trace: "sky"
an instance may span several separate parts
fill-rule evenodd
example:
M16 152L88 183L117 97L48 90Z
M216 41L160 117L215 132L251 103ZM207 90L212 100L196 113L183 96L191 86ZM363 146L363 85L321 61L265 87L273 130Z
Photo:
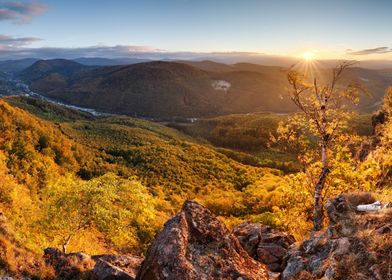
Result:
M392 59L392 1L386 0L213 0L60 0L20 1L0 0L0 58L38 56L42 58L56 56L95 56L118 57L139 54L160 54L165 56L187 54L239 52L263 55L297 57L310 52L319 59L347 58L352 59Z

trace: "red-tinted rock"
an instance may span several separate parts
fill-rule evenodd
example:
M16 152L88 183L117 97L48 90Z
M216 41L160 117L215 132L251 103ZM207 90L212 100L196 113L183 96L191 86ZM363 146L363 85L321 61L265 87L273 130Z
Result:
M292 236L276 230L268 226L265 226L259 223L252 224L248 223L243 223L235 228L233 232L237 237L241 244L249 254L250 256L259 261L266 264L271 271L278 272L284 271L285 263L285 259L287 255L289 247L296 241Z
M182 210L178 215L167 222L163 230L157 237L149 249L136 279L141 280L188 280L209 279L261 280L268 279L268 274L264 265L256 261L249 256L239 243L236 237L232 235L228 229L208 210L202 206L192 201L187 201L184 205Z

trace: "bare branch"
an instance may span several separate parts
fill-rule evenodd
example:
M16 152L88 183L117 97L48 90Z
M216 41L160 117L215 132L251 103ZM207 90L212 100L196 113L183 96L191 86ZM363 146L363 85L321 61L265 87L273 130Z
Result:
M344 61L337 65L333 70L333 75L331 83L331 86L329 92L331 96L334 93L335 87L338 81L341 79L342 75L346 69L358 63L357 62L357 61L350 60L348 61Z

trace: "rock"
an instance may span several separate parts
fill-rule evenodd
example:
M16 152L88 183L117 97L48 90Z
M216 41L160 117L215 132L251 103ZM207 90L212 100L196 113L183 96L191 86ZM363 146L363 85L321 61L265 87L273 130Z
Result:
M269 278L271 280L279 280L280 278L280 273L272 272L268 272Z
M346 218L348 213L350 209L347 201L343 195L339 195L336 199L332 200L328 200L325 205L326 210L331 224L333 224L337 223L342 219Z
M62 258L63 258L65 254L64 254L59 250L55 248L49 247L44 250L44 256L47 263L53 266L55 266L58 261Z
M348 239L346 236L335 241L334 248L335 246L334 253L335 255L339 256L343 256L349 253L350 245L349 237Z
M65 254L59 250L54 248L48 248L44 250L44 256L47 263L55 269L57 278L64 279L82 279L105 280L113 280L117 279L122 280L134 280L137 272L143 260L141 257L112 255L110 254L90 256L86 254L78 252L76 253Z
M268 279L268 274L264 265L251 258L242 247L235 236L207 209L195 202L191 201L186 201L180 213L166 223L163 230L157 236L150 248L136 278L139 280L176 280L211 279L259 280Z
M290 258L287 264L287 265L281 275L281 280L287 280L294 279L305 267L305 263L302 257L298 256L297 256Z
M325 274L325 278L328 279L333 279L335 272L335 267L332 265L330 265L326 270Z
M279 272L283 271L285 264L285 260L289 248L295 241L294 237L283 232L278 231L268 226L265 226L259 223L251 224L246 222L236 227L233 231L234 235L236 235L241 244L251 257L267 265L270 270L274 272Z
M270 245L260 245L257 250L257 253L259 260L267 264L271 264L277 262L286 256L287 252L282 246L278 245L272 245L274 244Z
M389 225L384 225L376 229L377 233L381 234L390 233L392 232L392 224L387 224Z
M78 253L66 254L59 250L55 248L46 248L44 251L44 257L47 264L51 265L54 269L56 273L57 278L68 280L68 279L72 279L91 278L91 269L93 268L94 264L93 260L87 255L82 253Z
M123 271L134 279L140 267L143 260L143 258L142 257L132 256L122 256L109 254L106 254L102 255L96 255L91 257L96 261L96 265L93 270L95 270L98 263L103 264L103 263L107 263L111 265L111 267L121 268L122 272Z
M311 239L304 241L302 245L303 251L307 254L311 254L320 251L320 249L324 247L328 242L328 234L318 232L313 235Z
M292 247L288 252L288 258L287 265L281 275L281 280L308 279L373 279L377 280L386 278L390 270L389 253L392 249L392 233L391 228L392 212L389 208L374 212L356 212L356 206L371 203L375 199L368 193L353 193L340 195L326 204L327 213L330 220L330 225L326 231L313 233L311 237L296 248Z
M132 280L136 279L133 276L117 267L104 260L98 259L92 271L93 278L96 280Z

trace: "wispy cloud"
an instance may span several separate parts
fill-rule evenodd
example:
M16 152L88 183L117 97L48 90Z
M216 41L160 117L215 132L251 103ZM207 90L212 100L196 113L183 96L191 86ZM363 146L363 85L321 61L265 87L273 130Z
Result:
M135 56L142 57L160 57L164 52L161 50L145 46L122 45L112 46L107 46L101 45L76 48L60 48L52 47L30 48L25 46L40 39L27 37L25 38L14 38L7 36L0 36L0 60L3 59L27 57L46 58L67 58L69 59L81 57L106 57L110 58Z
M1 35L0 33L0 47L1 49L10 48L22 47L23 46L29 45L34 42L42 40L40 38L30 37L14 37L6 35Z
M26 46L14 47L0 47L0 60L27 58L49 59L58 58L73 59L83 57L97 57L117 59L118 58L133 58L151 60L211 60L230 64L234 63L243 62L257 63L265 65L286 66L292 65L298 59L250 52L212 52L208 53L190 52L172 52L165 50L145 46L125 45L109 46L101 45L76 48L64 48L46 47L34 48Z
M42 14L49 8L45 5L38 3L11 2L0 1L0 21L7 21L5 20L11 21L15 23L27 23L31 21L33 17Z
M236 62L238 57L254 57L258 53L244 52L216 52L208 53L186 52L171 52L164 50L147 46L125 45L108 46L104 45L100 45L74 48L50 47L31 48L26 45L41 39L37 38L13 38L9 36L0 35L0 60L4 59L25 57L44 58L63 58L72 59L82 57L96 57L117 58L132 57L148 59L175 59L182 60L200 58L205 59L221 57L224 58L232 57Z
M377 47L377 48L358 50L347 49L345 54L352 55L364 55L379 54L392 53L392 48L386 47Z

